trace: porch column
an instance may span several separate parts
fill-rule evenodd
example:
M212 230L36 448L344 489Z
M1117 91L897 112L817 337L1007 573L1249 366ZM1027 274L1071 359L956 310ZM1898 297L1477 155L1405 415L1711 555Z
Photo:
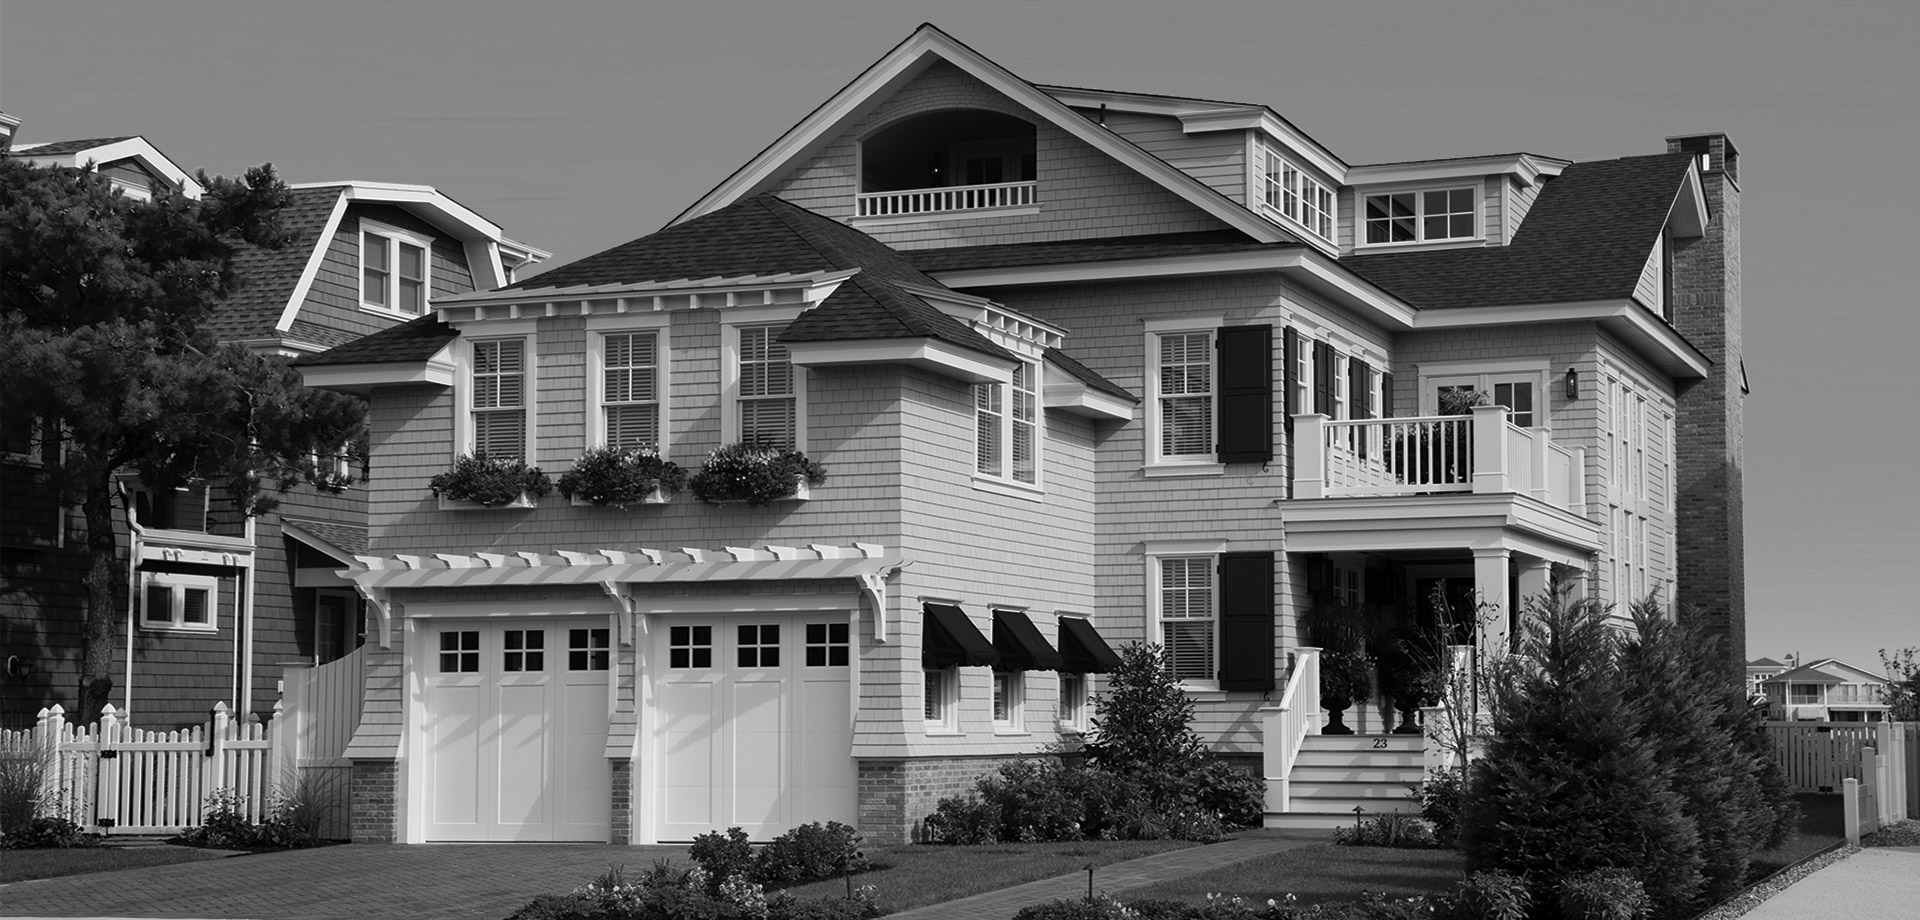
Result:
M1325 424L1329 419L1325 414L1312 413L1293 415L1294 430L1290 448L1293 454L1294 499L1315 499L1325 496L1326 458Z
M1573 567L1563 581L1568 589L1567 597L1570 603L1577 602L1586 598L1589 592L1589 569L1583 566Z
M1510 605L1507 591L1511 550L1504 548L1473 549L1475 589L1478 608L1476 612L1476 642L1481 660L1486 661L1507 655L1509 650L1509 615Z
M1550 561L1533 557L1524 557L1517 565L1517 585L1518 597L1513 599L1516 615L1512 620L1517 624L1526 622L1528 605L1537 600L1543 600L1552 588L1552 565Z

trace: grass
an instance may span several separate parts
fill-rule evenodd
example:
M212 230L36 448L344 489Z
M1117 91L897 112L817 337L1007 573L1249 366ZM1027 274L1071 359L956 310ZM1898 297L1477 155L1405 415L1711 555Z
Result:
M1841 796L1825 794L1800 793L1793 795L1801 810L1801 818L1796 834L1779 847L1754 854L1749 872L1749 879L1756 880L1806 859L1844 840L1844 819Z
M1162 840L1156 841L1093 841L999 844L975 846L915 845L869 848L866 855L874 862L888 867L854 876L853 885L875 885L879 902L889 913L906 910L1084 870L1089 863L1099 866L1195 845L1185 841ZM845 892L846 881L837 879L787 889L796 896L837 896Z
M1443 892L1464 875L1464 855L1453 849L1409 849L1338 846L1330 843L1310 844L1171 881L1145 886L1117 893L1122 900L1163 899L1201 904L1211 892L1240 897L1256 904L1294 894L1301 904L1355 900L1361 891L1383 892L1392 898Z
M150 847L10 850L0 862L0 884L31 880L141 868L225 857L228 853L181 846L154 846Z

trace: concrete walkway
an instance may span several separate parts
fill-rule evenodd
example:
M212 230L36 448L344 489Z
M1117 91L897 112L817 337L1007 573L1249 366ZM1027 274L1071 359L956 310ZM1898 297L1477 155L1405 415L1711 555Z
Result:
M1920 848L1868 848L1813 872L1743 915L1741 920L1853 920L1920 916Z

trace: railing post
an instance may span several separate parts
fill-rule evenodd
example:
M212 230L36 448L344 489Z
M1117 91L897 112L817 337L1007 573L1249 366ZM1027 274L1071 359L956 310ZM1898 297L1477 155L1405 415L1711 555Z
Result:
M1508 409L1502 405L1472 407L1472 491L1479 494L1512 492L1507 462L1507 427Z
M1326 463L1326 424L1328 416L1316 413L1294 415L1294 436L1292 440L1294 483L1294 497L1298 499L1311 499L1325 497Z
M1299 697L1295 702L1301 709L1305 725L1304 734L1315 735L1320 734L1322 726L1321 713L1319 669L1321 649L1316 647L1300 647L1295 649L1296 667L1302 670L1302 682L1298 689Z
M1844 831L1847 842L1852 847L1859 847L1861 833L1859 780L1848 778L1842 782Z
M1543 427L1535 427L1528 430L1532 436L1530 461L1531 465L1531 495L1542 502L1549 502L1551 491L1549 467L1550 453L1550 429Z
M226 787L226 777L224 747L225 736L230 722L229 710L225 701L216 703L212 709L205 766L206 783L203 788L209 795Z
M1586 450L1582 445L1571 448L1570 472L1568 486L1568 510L1576 515L1585 516L1586 500Z
M112 745L118 742L123 729L118 714L110 703L103 707L101 718L96 725L95 752L95 769L94 824L110 828L107 822L118 823L120 807L120 761L117 756L106 756Z
M1261 706L1262 742L1262 771L1265 782L1262 810L1268 813L1283 813L1289 810L1290 792L1288 753L1291 742L1288 733L1290 706L1282 703Z

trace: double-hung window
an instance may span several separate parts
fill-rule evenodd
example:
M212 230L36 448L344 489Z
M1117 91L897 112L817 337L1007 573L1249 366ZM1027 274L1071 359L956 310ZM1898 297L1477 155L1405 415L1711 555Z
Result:
M1477 193L1472 187L1459 188L1382 193L1364 195L1365 242L1370 245L1398 243L1432 242L1477 238Z
M984 383L974 385L976 441L976 473L982 476L1031 486L1039 483L1039 365L1021 360L1014 368L1010 384Z
M495 459L527 459L527 353L528 341L523 338L479 340L472 344L471 397L472 450Z
M143 574L142 608L140 622L144 629L212 632L217 630L218 579L211 576L154 572Z
M1159 640L1163 646L1167 668L1181 681L1213 681L1216 677L1216 650L1215 555L1154 557L1157 563Z
M402 229L362 219L360 235L360 299L363 308L416 317L424 313L429 302L431 239Z
M650 331L608 333L601 336L603 365L602 409L606 445L621 448L660 447L661 409L659 387L659 365L658 332Z
M1163 461L1212 461L1214 457L1214 409L1213 334L1211 330L1162 333L1156 336L1156 359L1153 380L1155 395L1154 411L1158 426L1155 459Z
M785 323L729 326L733 355L733 390L729 404L738 441L782 448L802 448L804 439L803 420L803 372L791 364L787 348L778 341Z

